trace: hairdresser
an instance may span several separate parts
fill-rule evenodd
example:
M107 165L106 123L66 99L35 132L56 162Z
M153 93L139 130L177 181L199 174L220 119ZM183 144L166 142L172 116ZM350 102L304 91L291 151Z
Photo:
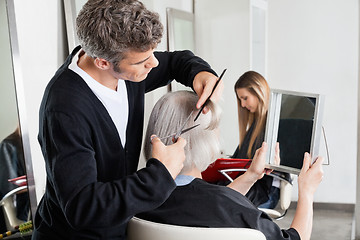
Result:
M142 139L144 112L144 94L167 84L174 79L183 84L192 87L200 97L196 107L200 108L210 94L217 79L214 72L206 62L189 51L169 52L154 52L162 37L163 27L157 14L146 9L141 2L133 0L89 0L80 11L76 21L78 38L81 46L76 47L48 84L44 94L40 110L39 140L46 164L47 180L45 193L38 207L35 218L35 228L32 239L36 240L85 239L125 239L126 224L135 214L153 209L161 205L176 187L174 179L183 167L185 139L179 138L175 144L166 146L160 141L154 141L152 155L145 168L137 171ZM218 87L213 95L215 100L220 96L222 87Z

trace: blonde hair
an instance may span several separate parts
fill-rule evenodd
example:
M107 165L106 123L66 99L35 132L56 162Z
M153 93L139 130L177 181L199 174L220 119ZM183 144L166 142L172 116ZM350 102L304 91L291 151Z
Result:
M220 113L218 107L211 102L206 106L211 110L206 114L201 114L197 121L194 124L194 119L198 111L196 108L196 104L198 100L198 96L194 92L186 91L178 91L176 92L170 92L161 97L154 107L150 116L147 128L146 135L144 142L144 150L145 158L147 159L151 158L152 146L149 139L154 134L160 137L167 136L178 131L192 111L193 111L192 115L185 128L187 128L199 123L200 125L188 132L181 135L182 138L186 139L187 143L185 147L185 151L186 159L181 173L188 171L195 167L201 171L205 170L206 168L220 156L220 142L216 130L219 124L220 118ZM162 141L166 145L172 145L172 138L170 137Z
M247 151L247 158L253 158L252 154L254 151L253 147L258 136L261 135L265 127L268 108L269 101L270 89L268 84L264 77L260 74L254 71L248 71L243 74L237 81L234 86L235 92L237 99L238 113L239 135L240 139L239 148L242 145L247 132L253 123L254 124L254 128L252 133L250 137L249 147ZM247 109L241 106L241 102L237 94L236 90L242 88L247 90L253 95L257 97L259 101L256 111L252 113Z

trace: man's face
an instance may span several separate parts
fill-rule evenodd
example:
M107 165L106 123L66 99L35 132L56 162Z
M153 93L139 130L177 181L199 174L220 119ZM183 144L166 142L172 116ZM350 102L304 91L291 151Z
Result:
M140 82L144 80L147 76L151 69L158 66L159 62L154 55L154 50L152 49L145 52L131 51L127 52L124 58L119 62L117 66L113 66L111 70L111 74L117 79L128 80L134 82Z

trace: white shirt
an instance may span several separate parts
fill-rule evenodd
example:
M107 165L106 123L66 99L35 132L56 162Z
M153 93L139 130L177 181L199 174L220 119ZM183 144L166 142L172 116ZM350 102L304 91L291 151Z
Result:
M118 80L117 91L113 90L101 84L80 68L77 64L79 58L79 54L75 57L74 57L72 62L69 66L69 69L73 70L76 73L86 82L89 87L102 103L106 109L110 116L118 132L123 147L125 146L126 140L126 132L128 117L128 101L126 85L124 80L120 79Z

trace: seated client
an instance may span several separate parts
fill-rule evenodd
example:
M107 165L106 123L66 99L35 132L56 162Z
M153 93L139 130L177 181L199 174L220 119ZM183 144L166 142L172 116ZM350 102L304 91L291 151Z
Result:
M229 187L210 184L201 179L201 172L218 157L220 150L217 127L219 122L219 112L215 105L211 103L206 106L211 110L206 114L201 114L195 124L193 120L197 112L195 106L198 100L197 94L187 91L166 93L155 105L149 120L145 141L145 155L148 160L151 153L151 144L149 140L152 134L162 137L176 132L184 123L189 114L193 111L191 118L186 127L190 127L200 122L199 126L181 135L187 142L185 149L186 158L183 169L175 180L177 187L160 207L152 211L139 214L139 218L161 223L187 226L210 227L236 227L257 229L264 233L267 239L300 239L305 240L310 239L312 224L313 211L312 206L314 193L321 181L323 173L321 163L323 158L320 158L310 167L310 156L305 153L304 166L298 178L299 192L299 198L294 219L289 229L280 229L277 224L273 222L269 216L255 207L244 195L254 183L263 176L265 163L266 143L263 143L261 148L256 151L253 161L247 172L240 176L242 185L237 191ZM171 137L162 141L167 145L171 145L172 141ZM160 141L157 137L151 141Z

